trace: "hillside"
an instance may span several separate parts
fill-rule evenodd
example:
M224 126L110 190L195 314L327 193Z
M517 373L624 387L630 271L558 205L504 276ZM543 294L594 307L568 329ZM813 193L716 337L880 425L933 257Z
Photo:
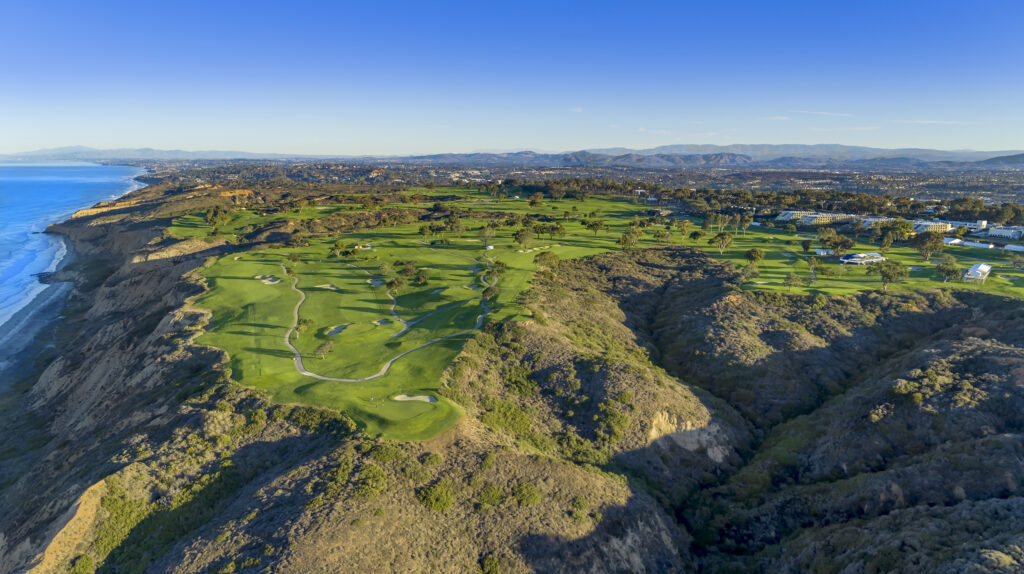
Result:
M1022 568L1024 352L1022 300L967 290L880 291L856 289L838 295L742 289L736 268L697 249L675 246L619 250L600 232L565 239L562 261L539 266L525 249L507 246L508 263L493 319L452 348L435 381L401 382L436 394L462 415L433 434L402 442L380 430L405 423L373 418L373 404L357 409L275 398L275 389L249 377L248 366L209 334L243 328L203 306L221 276L263 290L245 266L253 256L283 261L282 244L297 238L294 277L299 287L325 237L385 232L400 241L408 232L404 218L437 223L441 212L430 195L401 206L402 197L381 196L377 210L355 209L365 197L347 198L313 218L315 189L266 189L247 197L264 215L239 208L218 227L206 229L192 214L243 200L214 190L155 185L127 196L122 208L84 215L52 228L70 238L83 259L56 277L75 281L75 289L56 336L57 348L39 348L36 363L0 402L0 572L144 572L367 571L508 572L947 571L1015 571ZM488 203L479 219L516 218ZM461 261L449 264L454 278L466 272ZM584 208L613 211L593 198ZM633 218L624 202L621 225ZM265 324L241 317L250 330Z

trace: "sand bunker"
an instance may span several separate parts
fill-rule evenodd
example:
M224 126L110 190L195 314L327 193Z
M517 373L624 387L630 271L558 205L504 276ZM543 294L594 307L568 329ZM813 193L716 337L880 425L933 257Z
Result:
M404 394L394 396L392 400L399 401L417 401L431 403L437 402L437 399L433 396L425 395L411 396Z
M281 282L281 280L275 276L271 275L258 275L253 278L261 281L265 284L270 285L276 284Z
M316 287L321 289L325 289L335 291L339 291L338 287L332 284L323 284L321 285L317 285Z
M328 336L335 335L340 333L349 326L352 324L350 323L338 325L332 328L327 334Z
M445 290L445 287L444 287L433 290L431 293L434 294L438 294Z
M910 266L909 269L909 271L918 271L922 269L922 267L920 266Z
M384 281L383 280L374 278L375 279L368 279L367 282L368 283L375 287L378 287L384 285Z
M233 258L235 259L233 260L237 261L241 259L241 257L239 256L237 256Z
M554 245L543 245L545 246L540 246L533 248L525 250L518 250L517 253L532 253L539 250L552 248ZM556 244L555 246L562 246L565 244Z
M1004 275L999 275L999 277L1005 279L1009 280L1020 279L1019 277L1010 276Z
M380 319L374 322L375 325L382 326L387 325L392 323L392 321L388 319Z

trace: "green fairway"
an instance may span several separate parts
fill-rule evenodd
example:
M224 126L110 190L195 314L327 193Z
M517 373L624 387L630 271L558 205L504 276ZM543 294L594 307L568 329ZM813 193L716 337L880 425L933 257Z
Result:
M199 341L227 351L234 379L267 390L278 402L322 405L346 411L367 433L397 439L424 439L450 427L461 415L457 407L436 394L442 370L453 361L467 337L482 322L523 316L525 312L516 302L537 268L532 259L546 249L564 259L590 255L616 248L616 241L633 217L646 211L644 206L608 199L550 202L532 209L526 200L494 200L471 191L445 190L465 197L451 204L485 213L487 217L464 216L465 233L445 235L446 245L433 245L419 233L420 222L311 239L307 247L262 249L222 257L204 271L210 289L196 303L213 311L211 326ZM513 241L513 228L499 227L488 251L477 231L498 215L537 212L564 220L567 233L560 237L538 236L524 246ZM258 222L329 214L334 210L309 207L295 213L263 215L240 209L219 230L225 236ZM199 214L176 219L170 231L178 236L205 237L214 231ZM423 285L409 284L394 292L386 286L408 261L426 279ZM578 214L597 211L608 227L595 235L565 213L575 207ZM507 268L497 281L499 295L483 306L480 293L494 277L486 273L500 261ZM293 311L302 299L298 314L302 323L288 341L301 355L303 368L320 378L301 374L284 337L294 323ZM332 257L329 252L339 239L347 246L367 246L348 256ZM433 398L435 402L393 400L399 395ZM332 349L318 356L317 349L329 341ZM291 268L295 276L286 275L284 267Z
M819 257L823 266L816 270L816 280L810 283L811 273L807 261L808 256L814 256L814 249L821 247L816 239L809 253L803 252L800 241L815 238L810 232L788 233L780 229L752 227L745 232L732 231L735 240L721 255L716 247L707 244L707 237L695 244L687 239L686 244L698 247L717 258L728 261L739 267L747 266L746 252L755 247L765 251L765 258L757 263L760 275L744 285L744 289L757 289L797 293L849 294L867 290L882 289L881 281L877 275L866 275L866 267L840 264L837 257ZM890 291L908 291L940 288L977 290L1014 297L1024 297L1024 272L1011 266L1008 254L1000 250L955 246L946 246L942 253L952 255L963 270L976 263L984 262L992 265L991 275L984 283L945 282L936 269L941 254L933 254L929 262L920 253L908 247L891 247L885 255L909 268L909 279L889 285ZM879 251L878 245L858 241L848 253L870 253ZM805 281L805 286L791 288L784 283L789 273L795 273Z
M200 341L227 351L234 380L269 391L278 402L321 405L346 411L368 434L402 440L426 439L452 426L461 416L459 408L436 393L442 371L455 359L468 335L485 322L530 316L517 302L519 294L530 287L537 254L548 250L566 260L618 249L618 239L634 220L644 217L648 206L607 198L548 200L532 208L526 199L495 199L472 190L440 189L433 192L461 198L447 204L462 209L463 232L424 237L420 232L421 222L306 238L308 246L259 249L221 257L203 271L210 289L196 303L213 311L212 322ZM696 247L741 267L747 264L744 253L755 246L766 251L758 265L761 273L742 288L801 293L846 294L882 288L877 276L866 275L863 267L841 265L826 256L815 281L796 288L785 285L785 277L794 272L807 281L811 275L799 240L810 236L753 226L745 232L732 231L735 241L721 254L706 242L713 232L695 243L672 229L670 243ZM911 267L909 280L889 286L891 290L947 288L976 289L1013 296L1024 295L1024 274L1011 268L1006 255L991 249L947 247L963 268L981 260L994 263L992 274L984 285L942 282L931 264L914 250L901 247L890 249L887 256ZM359 207L333 205L269 214L239 209L215 229L223 235L236 234L251 226L291 219L312 219ZM532 214L548 224L563 223L564 233L552 237L541 233L523 246L514 240L515 226L497 226L489 251L478 234L483 226L511 214ZM181 237L205 237L215 232L201 214L176 218L169 232ZM653 233L663 226L649 226L636 247L654 247ZM585 228L581 221L589 214L606 225L596 232ZM485 304L480 297L486 285L495 283L500 293ZM879 247L860 243L851 252L876 252ZM386 284L401 275L408 284L391 290ZM330 252L340 240L348 252L335 257ZM433 200L395 206L429 208ZM302 374L292 349L301 354ZM491 271L500 265L506 270L499 276ZM394 400L404 395L422 400Z

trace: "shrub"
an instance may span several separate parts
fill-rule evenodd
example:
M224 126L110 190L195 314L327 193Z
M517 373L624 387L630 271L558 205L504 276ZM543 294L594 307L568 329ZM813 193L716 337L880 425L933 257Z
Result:
M432 452L427 454L423 457L422 464L430 466L440 464L443 460L441 455L437 453Z
M483 505L496 506L502 503L506 496L504 491L499 487L495 485L489 485L481 491L479 500Z
M367 498L374 498L383 492L387 487L387 475L379 466L372 464L366 464L360 471L358 480L355 487L355 494L360 497Z
M540 494L535 485L530 482L520 482L513 489L513 494L517 501L523 506L530 506L538 504L541 499Z
M436 511L442 511L449 507L453 503L454 497L453 488L451 482L445 479L434 484L423 488L417 494L418 499L429 509Z
M372 448L370 452L370 457L379 462L392 462L402 460L407 456L400 448L389 443L380 443Z

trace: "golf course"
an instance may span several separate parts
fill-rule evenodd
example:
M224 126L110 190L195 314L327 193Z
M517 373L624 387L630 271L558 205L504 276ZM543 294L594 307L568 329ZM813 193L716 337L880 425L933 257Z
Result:
M617 198L561 199L496 198L475 190L440 188L432 192L445 195L444 208L458 212L458 225L447 231L424 231L425 222L444 221L441 217L345 232L309 235L299 244L267 243L218 257L201 270L209 289L195 304L212 312L212 320L198 341L227 352L233 380L268 391L276 402L323 406L347 412L368 435L401 440L424 440L450 427L462 416L459 407L438 394L442 371L455 359L466 339L489 322L527 318L531 313L517 302L541 266L534 258L548 251L563 261L623 248L618 242L623 233L647 218L648 206ZM747 250L763 249L757 274L740 287L797 293L849 294L883 287L877 275L867 275L862 267L840 265L835 257L822 257L813 279L800 241L814 237L756 225L745 230L729 228L733 241L721 251L707 242L719 230L709 230L698 240L680 232L672 217L656 224L645 223L635 247L685 244L741 267L748 265ZM944 283L935 266L938 254L928 261L909 247L892 247L886 256L910 268L908 279L888 285L890 291L940 288L977 289L1018 297L1024 295L1024 274L1011 266L1008 255L997 250L947 246L963 268L984 260L994 267L985 284ZM234 237L255 226L328 217L338 213L357 213L367 207L336 205L302 206L286 212L262 213L252 208L235 210L217 224L208 224L201 213L175 218L167 233L179 238ZM428 190L415 189L407 202L370 208L402 207L428 213L439 205L433 198L415 200ZM537 229L523 237L525 216L554 230ZM879 246L858 242L850 252L877 252ZM703 220L694 218L689 229L699 230ZM793 272L803 280L799 285L788 279Z

